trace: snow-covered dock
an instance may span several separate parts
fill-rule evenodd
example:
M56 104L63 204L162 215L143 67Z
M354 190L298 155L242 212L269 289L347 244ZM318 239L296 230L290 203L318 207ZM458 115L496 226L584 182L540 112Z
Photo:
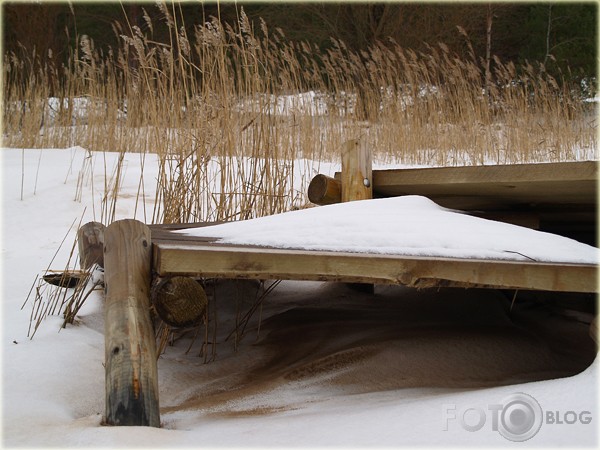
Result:
M507 222L566 236L595 245L597 222L597 195L598 161L570 161L547 163L451 167L372 170L372 188L374 197L379 198L409 195L425 196L441 206L461 210L480 217ZM314 177L308 191L310 200L316 204L328 204L341 202L341 173L337 172L333 179L321 174Z
M597 292L597 265L588 260L583 262L557 260L538 261L528 255L533 253L526 250L522 252L508 250L497 259L486 259L484 250L466 249L475 255L469 258L439 254L441 249L451 253L450 248L412 248L413 252L381 253L375 248L369 252L303 249L258 246L259 239L249 237L250 244L234 244L225 239L210 238L190 235L200 231L204 234L219 233L219 226L176 231L153 228L153 269L157 275L162 277L182 275L198 277L303 280L382 284L396 284L419 288L436 287L476 287L574 292ZM595 252L594 248L560 237L560 244L581 246L580 252L593 259ZM272 238L277 231L267 228L267 235ZM413 254L427 251L438 253L433 255ZM518 229L526 235L532 230ZM543 236L551 242L555 236ZM352 241L345 246L352 249ZM489 222L493 229L495 223ZM181 231L190 233L185 236Z
M106 295L106 419L108 424L159 426L159 416L155 340L150 319L151 287L158 280L174 277L335 281L372 284L396 284L419 288L444 287L463 287L589 293L598 293L597 266L599 249L567 237L491 220L444 207L425 197L417 195L373 199L374 181L369 151L357 140L346 143L342 156L340 199L343 203L335 204L336 189L325 188L328 206L304 209L246 221L201 226L149 227L135 220L115 221L105 229L103 245ZM562 196L552 194L552 173L563 190L563 203L586 206L594 194L590 190L596 179L596 166L588 164L582 179L574 168L567 173L549 167L534 167L530 173L518 166L516 173L528 174L524 189L517 189L518 179L501 181L493 168L487 176L469 169L476 179L475 190L488 183L492 188L519 193L519 202L531 202L531 195L541 196L536 203L556 203ZM185 293L170 292L172 299L191 297Z

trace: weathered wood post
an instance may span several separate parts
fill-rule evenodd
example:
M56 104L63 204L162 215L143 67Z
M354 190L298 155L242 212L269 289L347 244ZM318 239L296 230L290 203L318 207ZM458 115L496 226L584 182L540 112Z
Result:
M361 139L355 139L345 142L342 153L341 192L342 202L359 200L372 199L373 195L372 184L372 170L371 153L367 147L365 141Z
M373 198L373 193L372 162L371 153L363 139L356 139L345 142L342 154L341 187L341 201L346 202L360 200L367 200ZM374 294L374 284L365 283L348 283L348 286L357 291Z
M90 268L94 264L98 264L100 267L104 267L104 257L103 253L104 235L105 226L98 222L89 222L79 228L77 236L78 240L78 246L81 269L86 270Z
M110 425L160 426L158 394L158 383L155 336L150 316L151 254L151 233L148 227L139 221L127 219L114 222L106 228L104 235L104 274L106 298L105 302L105 325L106 423Z

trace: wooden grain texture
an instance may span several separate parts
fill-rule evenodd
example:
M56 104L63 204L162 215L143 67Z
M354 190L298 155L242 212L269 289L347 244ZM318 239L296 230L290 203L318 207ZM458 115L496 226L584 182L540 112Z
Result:
M112 223L105 231L105 247L104 251L106 300L105 305L105 359L106 381L106 424L113 425L160 426L158 395L158 384L155 337L150 315L151 255L151 232L147 226L135 220L123 220Z
M341 191L341 183L340 181L322 174L317 174L311 181L308 188L308 199L314 204L320 205L322 206L331 204L340 203L342 198Z
M372 170L373 197L387 197L407 195L422 195L430 198L445 207L469 210L501 210L515 206L534 207L545 205L550 207L567 206L573 208L596 205L597 197L598 164L594 161L552 163L429 168ZM336 171L334 178L341 181L342 174Z
M470 210L479 209L492 209L499 210L516 206L531 207L562 205L595 205L597 197L597 163L592 161L575 162L460 167L378 170L373 172L373 184L375 192L380 196L422 195L430 198L445 207Z
M202 277L272 279L330 281L354 283L399 284L414 287L456 286L573 292L597 292L597 267L593 265L546 263L522 261L477 260L391 255L381 255L265 248L199 243L195 245L190 241L181 244L165 241L155 244L153 268L162 276L179 274Z
M206 293L200 284L195 280L189 277L176 276L158 280L153 286L151 292L152 303L157 313L161 319L169 325L175 327L184 327L193 326L199 324L204 316L208 302Z
M341 202L370 199L373 198L373 190L372 186L373 182L372 172L371 153L363 140L357 139L345 142L342 154L341 191Z
M87 270L95 264L97 264L101 267L104 267L104 257L103 253L104 237L104 233L105 229L104 225L98 222L89 222L80 227L77 235L80 266L83 270Z

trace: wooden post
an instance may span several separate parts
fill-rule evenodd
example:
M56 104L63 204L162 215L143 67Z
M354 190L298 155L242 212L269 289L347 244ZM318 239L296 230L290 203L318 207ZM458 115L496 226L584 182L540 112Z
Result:
M311 181L308 188L308 198L313 203L322 206L341 202L341 182L338 180L322 174L317 174Z
M364 140L357 139L346 142L342 153L342 167L341 178L342 202L358 200L372 199L373 195L372 182L372 171L371 154L364 141Z
M184 327L198 325L201 321L205 313L208 302L206 294L204 290L197 281L192 278L183 276L177 276L163 279L154 283L151 292L151 299L155 309L160 318L166 323L171 326L178 327Z
M341 198L342 202L373 199L373 183L371 153L363 140L357 139L346 142L342 154L341 191ZM369 283L347 283L348 287L357 291L369 294L374 294L374 285Z
M86 270L90 268L93 264L97 264L101 267L104 267L104 257L103 253L104 235L105 226L98 222L89 222L79 228L77 236L78 240L78 245L80 264L81 269Z
M146 225L138 221L129 219L114 222L106 228L104 235L105 240L104 255L105 271L104 275L106 296L105 313L106 424L160 427L158 395L158 381L155 337L150 315L151 255L151 232Z

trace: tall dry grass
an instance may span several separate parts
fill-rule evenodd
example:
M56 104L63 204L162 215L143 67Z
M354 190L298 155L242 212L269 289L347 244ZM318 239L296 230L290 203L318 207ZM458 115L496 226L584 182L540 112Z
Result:
M113 31L120 36L121 46L104 54L85 36L79 36L66 66L55 62L40 63L39 55L27 53L5 55L3 69L3 141L9 147L64 147L77 145L96 151L158 153L160 162L159 185L152 222L187 222L203 220L238 220L288 210L303 193L294 189L294 166L300 158L337 161L343 141L360 136L368 141L375 161L427 165L461 165L557 161L596 157L596 119L569 84L551 77L538 62L518 66L495 59L492 85L485 87L484 63L474 53L466 60L455 55L442 43L420 54L391 42L374 44L368 51L354 52L337 40L325 51L308 43L287 41L282 30L269 30L262 21L256 30L241 10L238 24L223 25L213 18L195 26L193 35L188 35L176 7L158 3L171 34L167 42L155 42L152 36L153 24L146 14L147 33L136 27L121 29L116 23ZM110 221L118 193L118 183L106 183L103 220ZM208 170L216 161L219 171Z

